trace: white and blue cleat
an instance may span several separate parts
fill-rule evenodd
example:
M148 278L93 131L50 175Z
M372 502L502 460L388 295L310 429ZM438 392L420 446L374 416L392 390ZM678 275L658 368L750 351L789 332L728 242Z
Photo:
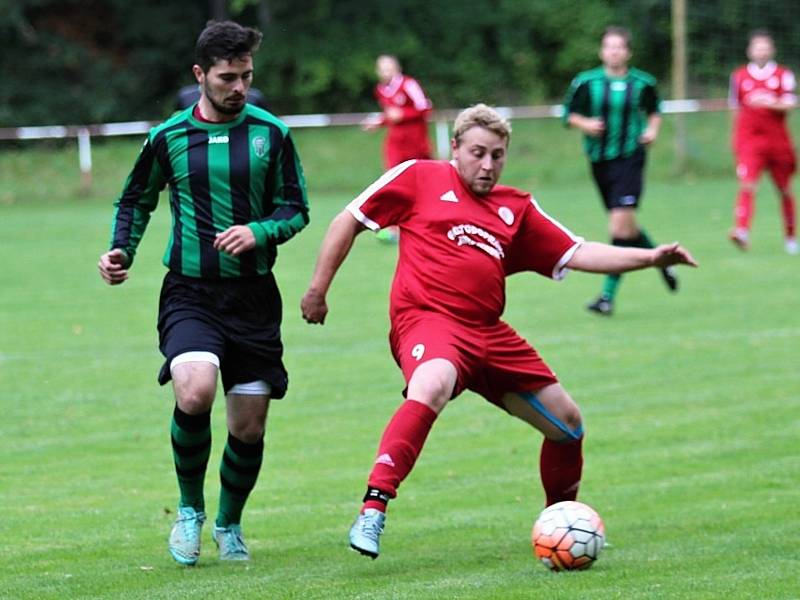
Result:
M377 509L366 509L363 513L359 515L349 532L349 539L351 548L363 555L368 556L374 560L378 557L380 536L383 532L386 515Z
M246 561L250 559L249 552L244 542L240 524L231 524L227 527L221 527L215 526L212 533L212 537L218 547L220 560L229 561Z
M174 524L169 537L169 551L175 561L186 566L192 566L197 563L200 555L200 548L201 530L206 518L205 513L196 511L191 507L178 507L178 516Z

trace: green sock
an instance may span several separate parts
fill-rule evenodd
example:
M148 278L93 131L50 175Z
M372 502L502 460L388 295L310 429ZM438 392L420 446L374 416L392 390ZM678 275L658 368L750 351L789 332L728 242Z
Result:
M227 442L220 467L220 479L221 483L219 511L216 520L216 526L223 527L241 523L241 516L243 508L250 493L255 485L262 463L264 444L262 439L253 444L248 444L240 440L229 433Z
M615 273L613 274L609 274L605 277L601 294L604 298L611 302L614 300L621 280L621 274ZM612 245L620 247L628 247L634 244L631 240L620 238L612 238Z
M613 301L617 291L621 278L621 274L610 274L605 277L601 294L609 301Z
M175 467L180 493L180 506L186 506L191 507L198 511L204 511L204 499L203 490L206 468L208 463L211 445L210 411L196 415L190 415L180 410L176 404L174 411L171 426L171 438Z

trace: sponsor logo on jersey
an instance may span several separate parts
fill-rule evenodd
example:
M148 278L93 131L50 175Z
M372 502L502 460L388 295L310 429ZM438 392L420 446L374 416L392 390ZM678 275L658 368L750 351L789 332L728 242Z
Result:
M498 214L501 219L506 225L511 226L514 222L514 216L513 212L509 208L505 206L501 206L498 210Z
M452 202L456 203L460 201L458 198L455 194L453 190L449 190L440 196L440 200L448 202Z
M263 158L266 154L266 148L267 146L265 138L261 136L257 136L252 139L252 144L253 150L255 154L258 158Z
M449 239L457 242L458 246L474 246L484 251L491 256L498 259L504 258L504 251L501 245L495 236L481 228L470 224L463 224L452 227L446 235Z
M610 84L610 89L613 91L622 92L620 91L625 91L627 87L627 83L623 81L615 81Z
M229 144L229 135L210 135L208 142L210 144Z

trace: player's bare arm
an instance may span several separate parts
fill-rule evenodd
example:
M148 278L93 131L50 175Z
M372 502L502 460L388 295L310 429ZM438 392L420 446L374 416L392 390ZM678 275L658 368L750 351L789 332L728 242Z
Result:
M256 242L255 235L247 225L235 225L217 234L214 243L214 248L219 251L223 252L232 256L237 256L256 247Z
M752 107L765 108L778 112L788 112L795 108L797 104L795 100L789 100L763 95L748 101L747 104Z
M310 284L301 301L301 310L303 318L310 324L323 324L328 311L326 300L326 295L335 275L349 253L356 236L366 228L348 211L344 210L331 222L322 243Z
M689 252L677 243L664 244L651 249L621 247L595 242L586 242L576 251L565 266L576 270L595 273L620 273L652 267L663 268L679 264L697 267L698 264Z
M567 119L569 125L580 130L591 137L599 137L605 132L605 124L602 118L596 117L588 117L575 113L570 113Z
M360 124L362 131L374 131L378 129L384 125L382 113L377 115L371 115L362 120Z
M647 121L647 126L640 136L639 140L641 144L646 145L650 144L655 141L659 133L662 120L661 115L657 113L649 114Z
M102 254L98 263L98 267L100 275L104 281L110 285L117 285L122 283L128 279L128 271L124 265L128 264L129 260L127 254L121 249L114 249Z

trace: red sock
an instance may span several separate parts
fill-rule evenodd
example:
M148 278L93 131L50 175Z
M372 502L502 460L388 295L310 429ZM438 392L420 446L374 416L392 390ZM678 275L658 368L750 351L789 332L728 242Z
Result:
M736 201L735 212L735 220L736 228L747 231L749 230L753 213L753 208L754 190L741 188L738 193Z
M577 440L573 440L558 442L547 439L543 441L540 458L540 470L542 482L546 495L546 507L558 502L576 499L581 478L583 461L582 452L583 436Z
M411 471L437 416L436 412L423 403L409 399L404 402L396 412L388 424L381 439L376 460L368 481L368 485L383 492L391 498L396 496L399 485ZM361 510L372 507L385 512L385 504L375 500L367 500Z
M796 224L795 201L793 196L788 193L783 193L781 201L785 232L786 238L791 238L795 237Z

